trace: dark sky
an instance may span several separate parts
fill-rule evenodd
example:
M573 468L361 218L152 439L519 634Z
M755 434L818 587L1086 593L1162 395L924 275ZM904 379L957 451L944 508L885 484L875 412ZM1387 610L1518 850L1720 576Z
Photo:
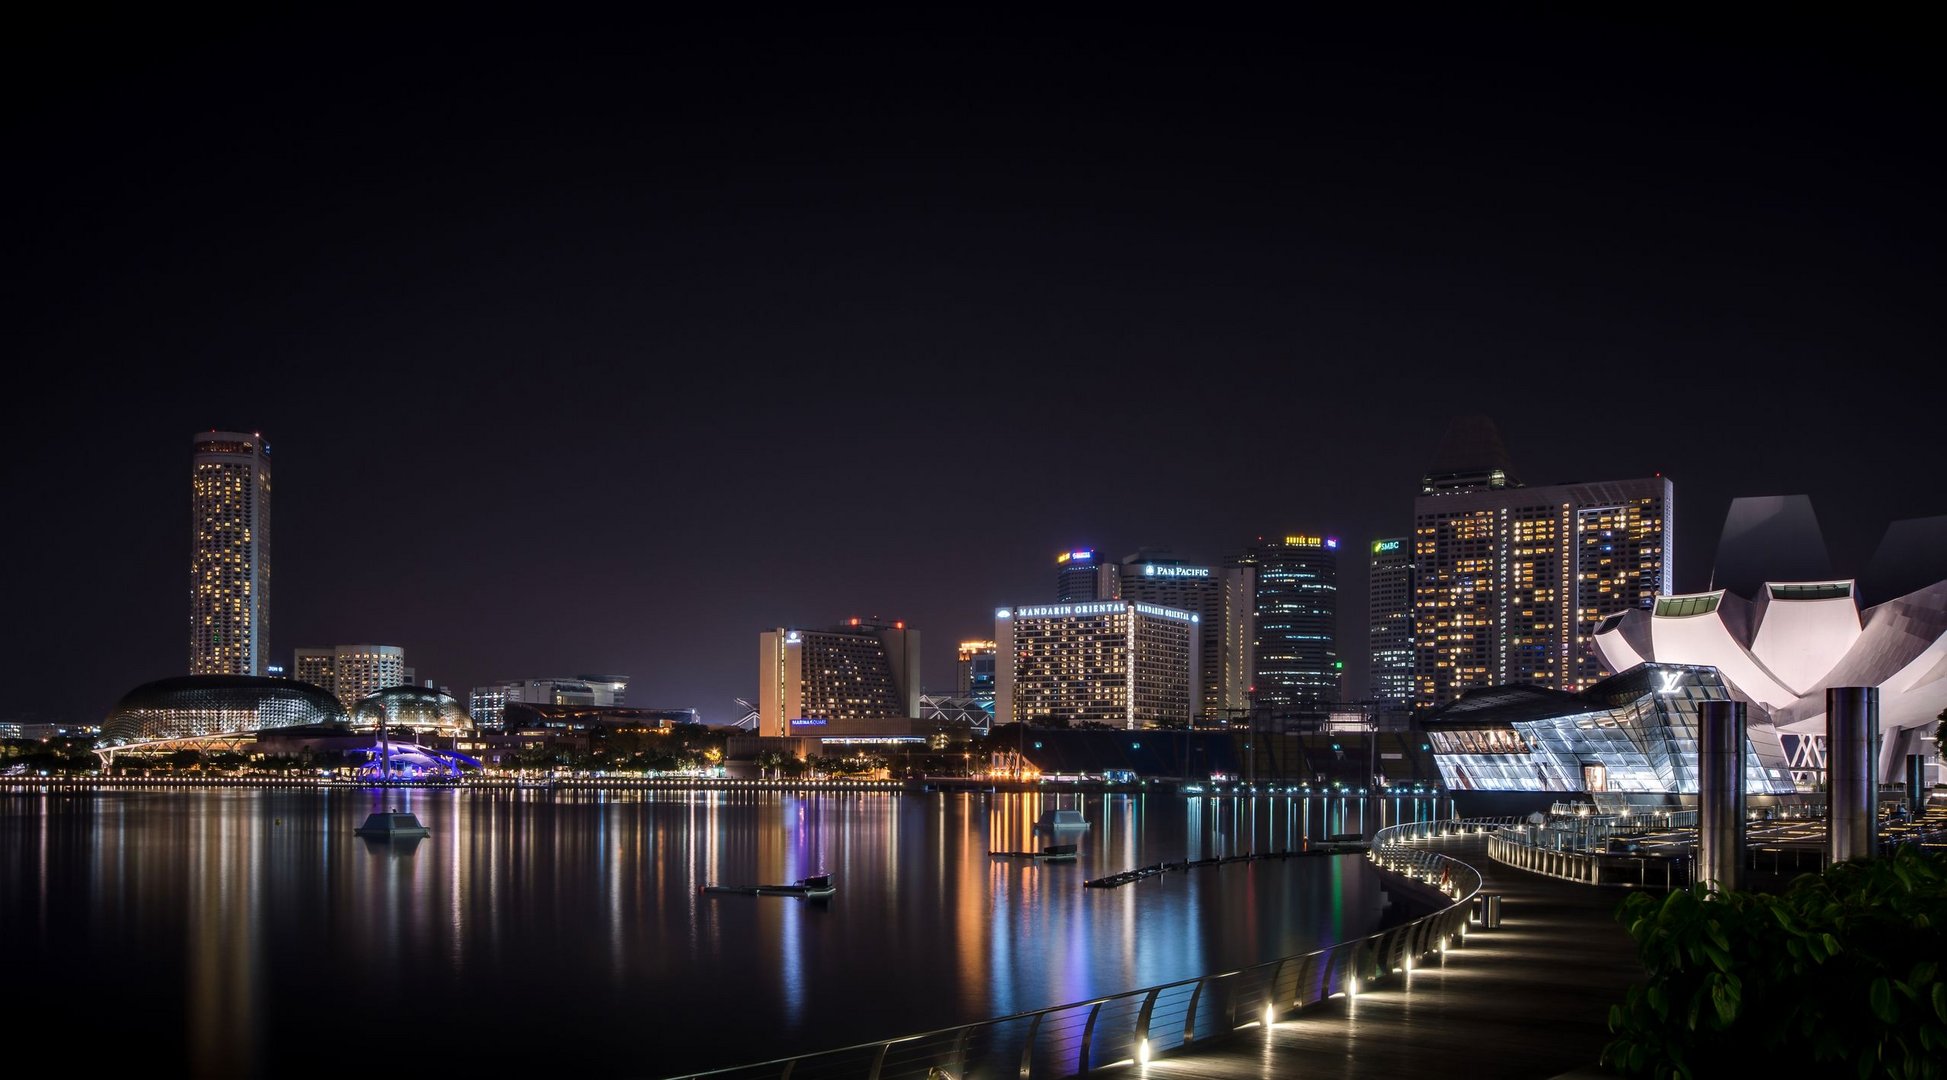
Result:
M494 678L607 670L633 675L632 701L729 720L754 688L758 631L877 614L925 632L927 684L950 687L952 642L989 633L995 605L1049 597L1056 550L1160 545L1210 561L1262 534L1321 529L1361 544L1407 528L1416 481L1452 415L1489 413L1531 482L1668 474L1676 480L1679 586L1701 587L1727 502L1734 494L1812 494L1842 570L1863 561L1887 520L1947 512L1940 465L1943 272L1940 39L1917 25L1510 18L1434 22L1389 6L1382 21L1264 23L1004 22L973 8L935 23L808 19L646 24L300 21L43 24L6 33L7 572L6 711L95 720L129 686L186 669L189 435L212 426L263 431L275 458L273 648L360 641L401 644L420 673L458 690ZM1354 693L1363 689L1364 564L1345 565L1341 637Z

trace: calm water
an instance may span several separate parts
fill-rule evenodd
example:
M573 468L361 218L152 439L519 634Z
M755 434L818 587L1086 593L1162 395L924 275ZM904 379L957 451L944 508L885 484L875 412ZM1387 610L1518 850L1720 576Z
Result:
M1356 803L1345 816L1295 801L1204 802L1165 796L1064 797L1091 820L1077 864L990 859L989 850L1029 850L1043 796L735 793L394 792L386 801L415 811L433 832L421 842L366 842L351 831L379 803L371 791L0 792L0 941L4 948L4 1011L17 1042L72 1049L88 1067L209 1075L543 1069L648 1077L759 1060L1080 999L1302 951L1379 927L1378 885L1357 857L1294 859L1172 874L1115 890L1083 890L1083 879L1162 860L1275 849L1358 827ZM826 869L840 887L832 901L700 895L702 884L787 882Z

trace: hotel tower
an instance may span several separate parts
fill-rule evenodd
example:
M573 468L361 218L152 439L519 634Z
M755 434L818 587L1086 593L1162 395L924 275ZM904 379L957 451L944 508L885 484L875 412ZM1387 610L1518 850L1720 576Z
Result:
M267 446L258 434L210 431L193 436L190 674L264 675L268 657L268 619L270 572L270 511L271 477Z

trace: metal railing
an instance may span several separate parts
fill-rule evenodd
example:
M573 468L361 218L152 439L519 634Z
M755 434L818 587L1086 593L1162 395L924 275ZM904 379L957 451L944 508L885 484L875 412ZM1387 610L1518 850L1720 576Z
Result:
M1577 849L1576 834L1534 825L1515 825L1496 830L1489 835L1487 849L1490 859L1511 867L1582 884L1634 884L1643 888L1658 884L1667 889L1690 884L1691 860L1688 855L1634 852L1612 853Z
M1151 1057L1221 1038L1339 995L1352 996L1375 981L1408 971L1425 956L1443 954L1454 940L1464 937L1482 879L1474 867L1412 844L1418 841L1491 827L1452 820L1400 825L1377 832L1369 858L1383 871L1413 880L1445 897L1446 903L1434 912L1390 929L1316 951L1244 968L973 1023L833 1050L684 1076L744 1080L818 1080L838 1077L889 1080L1000 1078L1031 1080L1072 1076L1115 1065L1147 1062Z

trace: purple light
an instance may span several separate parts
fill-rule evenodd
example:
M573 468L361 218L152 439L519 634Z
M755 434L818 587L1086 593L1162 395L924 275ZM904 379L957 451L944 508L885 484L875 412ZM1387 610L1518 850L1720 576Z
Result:
M1328 537L1325 541L1325 546L1330 549L1336 549L1339 545L1339 540L1336 538Z

